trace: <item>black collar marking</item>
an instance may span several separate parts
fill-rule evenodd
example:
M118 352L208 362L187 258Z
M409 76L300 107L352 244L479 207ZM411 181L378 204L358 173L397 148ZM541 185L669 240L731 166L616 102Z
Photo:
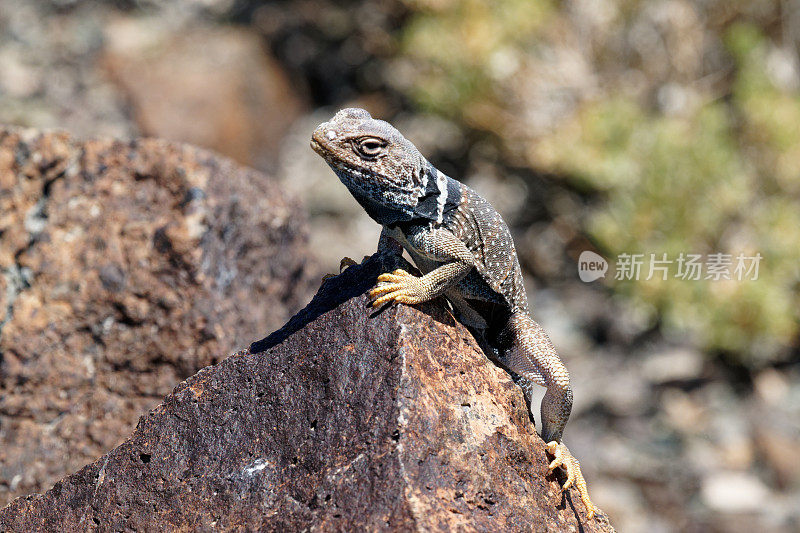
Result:
M429 162L424 170L427 178L426 187L414 210L415 217L433 221L437 221L438 213L440 191L438 183L438 177L439 171ZM445 178L447 193L442 218L459 205L461 196L459 184L456 180L443 175Z

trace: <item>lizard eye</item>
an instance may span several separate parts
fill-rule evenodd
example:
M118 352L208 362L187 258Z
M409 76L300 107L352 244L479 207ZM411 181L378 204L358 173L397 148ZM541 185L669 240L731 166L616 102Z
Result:
M373 137L364 137L355 141L353 146L358 155L366 159L372 159L381 154L387 143L381 139Z

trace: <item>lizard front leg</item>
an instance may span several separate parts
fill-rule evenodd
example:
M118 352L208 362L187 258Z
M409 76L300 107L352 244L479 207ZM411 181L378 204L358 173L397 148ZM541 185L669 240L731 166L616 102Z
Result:
M567 479L563 486L563 491L573 485L577 488L587 511L587 517L590 521L598 510L590 500L586 483L581 471L580 465L562 441L562 435L572 408L572 393L569 381L569 374L544 330L523 311L516 311L511 317L501 336L505 338L507 345L502 361L510 370L547 389L540 408L542 423L541 435L546 444L546 450L555 457L549 465L549 472L561 467L566 471Z
M402 269L397 269L390 273L381 274L378 278L378 285L370 291L369 296L374 299L372 303L373 307L379 307L390 302L417 304L436 298L468 274L474 265L473 255L463 243L449 231L441 228L421 227L408 232L407 241L413 251L441 265L421 277L415 276Z

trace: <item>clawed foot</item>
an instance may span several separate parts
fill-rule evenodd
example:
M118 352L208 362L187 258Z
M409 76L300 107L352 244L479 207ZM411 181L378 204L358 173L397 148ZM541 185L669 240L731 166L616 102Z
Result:
M592 520L598 510L593 504L589 497L586 483L581 471L579 462L572 455L566 446L562 443L552 441L546 444L546 448L548 453L554 456L554 460L550 464L548 468L550 472L560 467L566 470L567 476L567 480L562 487L562 491L565 491L574 485L578 489L581 499L587 510L587 519Z
M373 308L377 308L389 302L409 304L416 304L425 301L420 296L420 278L409 273L402 269L398 269L390 273L381 274L377 279L379 283L369 293L369 297L373 299L372 304Z
M340 264L339 275L347 268L357 264L354 260L346 256L341 259ZM326 274L322 278L322 282L324 282L331 278L335 277L339 274Z

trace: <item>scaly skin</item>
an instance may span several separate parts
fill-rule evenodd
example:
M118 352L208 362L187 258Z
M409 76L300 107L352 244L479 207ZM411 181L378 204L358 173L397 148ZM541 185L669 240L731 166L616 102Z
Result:
M458 312L460 320L479 334L489 345L503 365L527 381L547 388L541 405L542 435L553 458L549 471L562 467L568 474L563 489L576 485L591 521L597 509L591 502L579 464L561 440L572 406L572 396L568 373L543 329L531 319L521 271L512 238L506 224L492 206L468 187L438 171L390 124L373 118L363 109L344 109L314 131L311 147L324 158L366 212L383 227L378 246L379 253L401 254L404 247L423 274L420 278L400 269L378 276L378 285L369 293L375 308L390 303L418 304L443 295L449 299Z

